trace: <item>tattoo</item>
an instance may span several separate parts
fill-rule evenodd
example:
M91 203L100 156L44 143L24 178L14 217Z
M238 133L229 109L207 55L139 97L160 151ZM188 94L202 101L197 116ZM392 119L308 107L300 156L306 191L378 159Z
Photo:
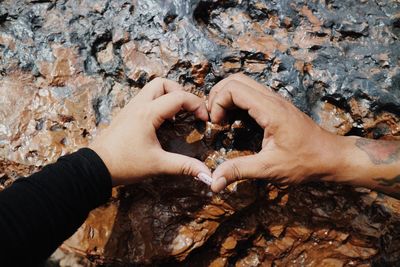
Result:
M385 191L384 193L393 197L400 200L400 175L397 176L391 179L381 178L376 178L372 179L379 182L377 183L382 186L389 187L393 189L398 190L397 192L393 191L389 191L383 190Z
M374 180L379 182L379 185L391 187L398 187L400 184L400 175L397 176L391 179L379 178L375 178Z
M356 140L355 145L362 150L366 152L372 162L377 165L386 164L390 164L399 160L400 158L400 141L391 141L375 140L360 138Z

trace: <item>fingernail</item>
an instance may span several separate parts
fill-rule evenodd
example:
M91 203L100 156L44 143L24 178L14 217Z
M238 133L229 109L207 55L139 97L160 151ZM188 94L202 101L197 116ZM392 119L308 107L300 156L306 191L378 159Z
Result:
M221 177L219 178L215 181L213 186L214 190L219 192L220 191L226 187L227 183L226 179L225 177Z
M198 173L200 174L196 177L195 178L210 186L212 183L213 179L208 175L204 173Z

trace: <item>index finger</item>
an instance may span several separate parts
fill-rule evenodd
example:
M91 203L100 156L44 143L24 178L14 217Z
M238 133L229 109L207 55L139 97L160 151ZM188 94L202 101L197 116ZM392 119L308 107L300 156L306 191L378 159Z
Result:
M206 105L203 99L191 93L183 91L176 91L162 96L156 99L152 103L153 108L154 106L156 117L154 123L155 128L158 128L165 120L170 118L183 109L190 112L193 112L196 117L204 121L208 121L208 114L207 110Z
M226 113L226 110L236 107L248 111L249 114L263 129L268 125L268 117L274 116L271 114L277 114L277 101L276 96L263 94L240 82L233 80L227 82L218 94L214 98L211 104L211 110L210 115L213 123L219 123L224 117ZM268 106L268 114L263 114L262 110L264 106Z
M174 81L163 78L158 77L153 80L144 86L138 95L138 97L144 99L142 100L150 101L155 99L165 94L176 91L180 91L184 89L181 85Z
M208 99L208 106L210 109L213 100L216 95L222 90L228 82L233 81L237 81L245 84L252 88L251 89L251 90L255 90L263 94L268 95L274 94L271 89L261 84L249 77L241 73L238 73L231 75L217 83L211 90Z

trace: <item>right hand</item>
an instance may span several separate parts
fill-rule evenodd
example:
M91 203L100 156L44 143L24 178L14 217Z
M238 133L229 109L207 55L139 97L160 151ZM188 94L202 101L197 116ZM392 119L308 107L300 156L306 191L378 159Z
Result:
M242 74L234 74L215 85L210 92L208 107L212 122L217 123L221 122L229 109L236 108L247 110L249 114L264 130L264 137L262 143L262 149L258 154L236 158L226 161L217 167L213 174L213 182L211 187L214 192L219 192L228 185L238 180L253 178L270 180L272 182L282 184L296 184L310 180L314 178L333 175L339 163L335 162L336 156L333 152L339 137L324 130L309 117L279 95L248 77Z

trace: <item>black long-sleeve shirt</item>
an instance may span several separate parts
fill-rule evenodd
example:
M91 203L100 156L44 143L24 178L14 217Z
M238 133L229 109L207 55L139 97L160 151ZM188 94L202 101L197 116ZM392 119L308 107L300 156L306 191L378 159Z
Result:
M0 266L32 266L46 259L65 240L71 236L84 221L91 210L107 202L111 195L112 184L110 175L104 163L96 153L88 148L84 148L72 154L62 157L55 163L44 167L41 171L26 178L21 178L8 188L0 192Z

